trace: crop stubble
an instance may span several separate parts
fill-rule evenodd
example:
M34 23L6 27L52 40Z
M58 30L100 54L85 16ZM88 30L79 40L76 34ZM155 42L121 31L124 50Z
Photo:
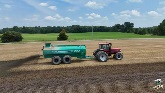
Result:
M149 93L162 92L163 93L164 89L156 90L152 88L154 79L159 78L165 79L165 72L164 74L165 68L165 39L130 39L126 40L107 40L101 41L86 41L64 42L66 41L58 42L51 42L54 44L85 44L87 47L87 55L91 55L94 50L98 48L98 42L111 42L113 45L113 47L121 48L124 55L124 60L115 60L111 58L106 62L102 63L95 60L82 60L74 59L72 64L51 65L50 59L45 59L39 55L43 54L41 50L44 43L42 42L31 43L19 44L10 44L0 45L0 77L1 75L0 81L1 85L0 86L0 91L7 92L55 92L62 93L60 92L67 93L65 92L72 93L109 93L113 92L124 93L138 93L149 92Z

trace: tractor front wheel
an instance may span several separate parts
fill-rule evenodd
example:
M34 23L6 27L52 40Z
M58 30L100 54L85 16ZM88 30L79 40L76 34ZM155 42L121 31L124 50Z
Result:
M54 56L52 59L52 63L55 65L57 65L61 63L61 58L58 56Z
M101 62L106 62L108 59L108 54L103 51L99 51L96 55L96 59Z
M119 52L115 54L114 57L116 60L121 60L123 58L123 54Z

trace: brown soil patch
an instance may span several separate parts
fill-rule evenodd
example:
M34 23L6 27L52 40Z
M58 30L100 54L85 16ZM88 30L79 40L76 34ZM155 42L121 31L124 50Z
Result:
M163 93L164 89L156 90L152 88L154 85L154 80L158 78L165 80L165 55L165 39L130 39L126 40L111 40L89 41L63 42L51 42L54 44L85 44L87 47L87 55L92 56L93 51L98 48L98 43L103 42L111 42L113 45L113 47L117 47L122 49L124 56L123 60L115 60L111 58L106 62L102 63L103 62L98 62L94 59L90 60L84 60L74 59L72 63L68 64L52 65L50 59L45 59L39 55L43 54L41 50L44 43L42 42L35 43L15 44L10 44L0 45L0 83L1 83L0 87L0 91L5 92L51 92L64 93L69 92L74 93L78 93L82 92L87 93L117 93L115 92L122 93L154 93L156 92Z

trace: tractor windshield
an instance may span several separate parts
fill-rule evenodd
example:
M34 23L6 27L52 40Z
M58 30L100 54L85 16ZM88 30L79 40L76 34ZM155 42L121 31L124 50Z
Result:
M100 44L99 47L101 49L110 50L110 48L109 44Z

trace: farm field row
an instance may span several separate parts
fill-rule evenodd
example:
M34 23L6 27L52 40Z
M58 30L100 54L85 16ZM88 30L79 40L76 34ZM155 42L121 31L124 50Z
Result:
M0 91L5 92L3 93L10 92L55 92L64 93L68 92L75 93L79 93L85 91L84 93L99 93L105 91L102 93L109 93L113 92L114 93L123 91L125 93L147 93L145 92L154 93L163 93L164 89L159 90L155 90L152 88L154 85L154 80L158 78L165 79L165 73L164 75L165 70L164 65L165 67L165 39L126 39L122 40L115 39L111 40L105 40L75 41L51 41L51 43L56 44L85 44L87 47L87 55L92 56L93 51L98 48L98 43L103 42L112 42L112 47L116 47L121 48L124 56L123 60L116 60L111 58L106 62L98 62L94 59L90 60L84 60L74 59L71 64L67 64L53 65L51 63L51 59L45 59L41 56L42 54L42 47L44 44L44 42L40 42L30 43L31 42L8 44L4 44L0 45L0 83L1 83L0 87Z
M45 59L38 56L42 55L42 51L41 49L43 48L44 42L29 43L30 42L25 43L5 44L0 45L0 63L4 63L5 62L10 63L19 62L23 64L22 60L30 58L33 61L37 62L37 65L33 65L30 67L35 67L32 69L28 67L26 68L27 65L20 66L20 68L21 68L25 67L26 69L33 70L38 69L38 65L39 66L43 67L40 69L46 69L53 68L51 69L63 67L65 68L65 66L70 67L85 66L106 65L124 64L143 63L160 62L165 61L165 55L164 57L165 51L165 39L132 39L120 40L114 39L112 40L101 40L79 41L51 41L52 44L85 44L87 49L87 54L88 56L92 56L94 50L98 48L98 43L103 42L111 42L113 47L121 48L122 51L124 56L123 60L117 60L111 59L104 63L97 62L96 60L82 60L74 59L74 62L70 65L71 64L67 65L63 64L59 66L45 65L41 65L42 63L49 64L50 61L51 63L51 59ZM15 68L13 69L19 69L19 67ZM31 63L32 62L27 62L27 64Z

